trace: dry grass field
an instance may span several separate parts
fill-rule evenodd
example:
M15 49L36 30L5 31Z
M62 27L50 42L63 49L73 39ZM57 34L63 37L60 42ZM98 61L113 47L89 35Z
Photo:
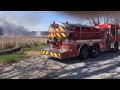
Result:
M29 36L20 37L16 36L12 36L6 37L0 36L0 50L2 50L12 48L17 46L26 47L30 47L35 46L42 45L46 44L47 40L45 37L41 37Z

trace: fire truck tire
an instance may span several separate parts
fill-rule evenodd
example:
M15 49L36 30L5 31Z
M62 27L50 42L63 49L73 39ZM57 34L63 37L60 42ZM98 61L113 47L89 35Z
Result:
M96 58L99 54L100 53L100 49L98 45L94 45L90 47L90 55L92 58Z
M114 48L110 50L113 52L117 52L119 48L117 41L114 45Z
M82 47L80 51L79 58L83 60L86 60L88 58L89 50L87 45L86 45Z

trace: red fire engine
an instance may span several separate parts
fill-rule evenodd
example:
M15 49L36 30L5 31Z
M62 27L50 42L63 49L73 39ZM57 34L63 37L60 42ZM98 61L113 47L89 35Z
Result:
M80 58L84 60L88 58L88 56L90 56L94 58L98 56L100 52L110 50L114 52L117 52L119 47L120 37L120 30L119 25L109 24L102 24L100 25L96 24L93 26L89 26L78 24L69 24L68 22L64 23L58 23L52 22L54 23L50 25L48 37L47 41L48 45L48 48L46 48L43 50L41 50L41 53L47 55L49 55L53 57L62 59L72 57L76 57Z

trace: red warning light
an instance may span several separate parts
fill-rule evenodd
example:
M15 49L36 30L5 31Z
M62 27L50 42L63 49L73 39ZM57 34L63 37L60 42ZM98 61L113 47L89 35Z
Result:
M68 25L68 21L66 21L67 26Z

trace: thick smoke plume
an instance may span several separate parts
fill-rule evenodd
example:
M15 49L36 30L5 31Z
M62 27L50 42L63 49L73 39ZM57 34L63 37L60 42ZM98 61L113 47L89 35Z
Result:
M36 33L37 32L34 32L39 30L39 26L41 21L40 15L41 17L40 12L34 11L36 12L32 11L24 11L26 12L22 11L4 11L2 12L1 10L0 15L0 35L5 35L3 36L12 35L22 36L25 35L32 35Z
M10 23L6 21L1 21L0 24L0 35L7 36L14 35L15 36L19 36L30 35L34 35L35 33L36 32L31 32L27 29L22 26L18 26L14 24Z

